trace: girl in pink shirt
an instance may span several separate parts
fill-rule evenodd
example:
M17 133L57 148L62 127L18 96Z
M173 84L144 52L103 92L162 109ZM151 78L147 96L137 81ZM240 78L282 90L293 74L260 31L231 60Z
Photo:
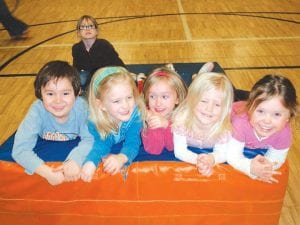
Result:
M292 139L292 131L289 123L291 118L295 116L297 112L297 98L295 89L290 80L282 76L276 75L266 75L255 84L251 90L249 98L247 102L238 102L234 104L232 116L233 132L233 137L230 143L230 147L228 151L227 158L228 163L238 170L246 174L252 178L271 183L278 181L272 176L280 173L276 171L285 162L289 148L290 148ZM246 157L244 154L246 149L252 156Z
M170 120L172 113L176 106L182 102L186 95L187 89L185 84L181 77L172 69L165 67L155 69L150 75L149 74L145 81L143 89L143 93L146 104L148 108L146 120L146 126L142 132L142 139L145 151L148 153L155 155L160 155L165 148L169 151L173 151L173 136L171 130L171 125Z

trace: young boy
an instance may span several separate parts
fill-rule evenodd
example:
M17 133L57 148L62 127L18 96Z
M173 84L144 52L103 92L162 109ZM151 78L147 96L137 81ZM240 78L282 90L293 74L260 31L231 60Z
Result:
M111 43L104 39L98 39L98 25L96 19L88 15L84 15L80 17L77 23L77 35L81 40L77 43L72 46L73 65L80 73L80 77L83 94L86 90L90 82L92 74L98 69L107 66L120 66L125 67L124 63L121 59Z
M28 174L36 173L43 177L52 185L58 185L65 181L76 181L80 176L80 167L86 156L89 152L93 143L93 138L89 132L87 127L88 109L86 102L81 97L77 97L80 90L80 81L78 73L75 68L63 61L51 61L41 68L36 77L34 84L35 94L38 99L33 103L29 111L16 132L12 153L13 159L24 168ZM65 161L62 166L54 169L45 164L45 161Z

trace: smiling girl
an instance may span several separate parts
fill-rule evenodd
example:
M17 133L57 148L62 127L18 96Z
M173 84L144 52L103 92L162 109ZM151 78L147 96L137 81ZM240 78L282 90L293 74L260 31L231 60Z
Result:
M276 75L266 75L255 84L250 92L249 98L247 102L238 102L234 104L234 108L232 116L233 130L233 137L227 157L228 163L238 170L246 174L252 178L271 183L278 181L272 176L280 173L276 171L285 162L289 148L290 148L292 139L292 132L289 122L297 113L298 107L296 91L290 80L282 76Z
M146 120L146 126L143 130L142 135L142 139L145 151L154 155L158 155L163 152L164 148L169 151L173 151L173 137L171 129L171 117L174 110L185 98L187 91L186 85L180 76L173 70L163 67L154 70L147 78L144 85L143 92L144 97L148 110Z
M198 74L194 79L188 89L188 93L186 99L178 107L174 112L173 121L173 131L174 149L175 157L183 161L196 165L199 171L202 175L209 176L212 174L212 169L215 164L225 162L227 146L230 139L231 126L230 119L230 115L233 98L233 88L226 75L222 74L209 72L207 73Z
M143 112L145 111L143 102L139 95L135 82L129 72L124 67L105 67L96 71L90 84L89 93L90 120L88 124L89 130L94 137L94 144L90 153L87 157L81 172L81 178L87 182L91 181L99 163L103 161L103 167L105 172L113 175L119 172L124 165L131 163L138 153L141 141L140 132L143 126ZM112 146L120 142L123 145L117 154L111 154Z

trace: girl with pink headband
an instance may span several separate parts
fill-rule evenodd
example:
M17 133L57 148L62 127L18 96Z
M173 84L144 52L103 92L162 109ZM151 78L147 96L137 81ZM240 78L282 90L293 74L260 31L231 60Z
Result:
M186 95L187 91L186 85L180 76L173 70L166 67L162 67L154 70L147 78L144 83L143 94L147 108L148 108L146 119L146 126L142 132L142 139L145 151L150 154L156 155L160 155L163 151L165 149L169 151L173 151L173 136L171 130L171 124L170 119L176 106L182 102Z

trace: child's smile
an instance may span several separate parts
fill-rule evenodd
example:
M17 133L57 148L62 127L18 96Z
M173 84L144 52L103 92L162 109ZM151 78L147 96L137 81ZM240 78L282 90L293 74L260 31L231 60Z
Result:
M70 112L74 104L76 98L75 97L74 91L71 82L66 78L62 78L58 80L50 80L45 86L41 88L42 98L44 106L46 109L48 111L53 115L58 122L63 123L67 120Z

